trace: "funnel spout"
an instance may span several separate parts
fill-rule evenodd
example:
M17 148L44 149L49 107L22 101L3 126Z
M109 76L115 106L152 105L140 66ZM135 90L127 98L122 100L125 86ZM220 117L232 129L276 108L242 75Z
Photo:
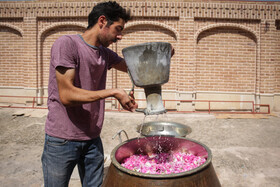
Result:
M152 87L148 87L144 88L146 97L147 104L147 108L144 111L145 115L150 115L166 113L165 107L164 107L161 94L161 86L156 86Z

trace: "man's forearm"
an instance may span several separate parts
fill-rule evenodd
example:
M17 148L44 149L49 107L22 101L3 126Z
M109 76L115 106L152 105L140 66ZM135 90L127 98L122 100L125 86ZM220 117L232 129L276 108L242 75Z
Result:
M59 90L60 99L63 105L67 106L71 106L80 105L82 104L94 102L99 100L108 98L109 97L114 97L115 93L116 95L116 90L112 89L95 91L90 91L78 88L73 88L71 89Z

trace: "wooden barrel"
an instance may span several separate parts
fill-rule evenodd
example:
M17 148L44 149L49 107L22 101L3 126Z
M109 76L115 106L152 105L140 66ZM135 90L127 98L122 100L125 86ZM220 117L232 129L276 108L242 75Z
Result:
M153 137L136 138L128 140L120 144L112 151L111 156L112 163L110 165L106 176L103 183L103 187L155 187L159 186L164 187L221 187L220 183L218 179L211 161L212 159L212 155L209 148L201 143L187 138L181 138L166 136L151 136ZM142 154L157 153L160 146L161 152L177 152L177 151L190 153L207 159L205 163L194 169L184 172L172 174L147 174L134 171L122 167L121 164L125 158L135 154Z

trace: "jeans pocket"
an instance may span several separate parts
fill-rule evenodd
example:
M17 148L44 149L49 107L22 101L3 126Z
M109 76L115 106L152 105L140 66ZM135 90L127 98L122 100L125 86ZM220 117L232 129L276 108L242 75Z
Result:
M69 141L67 140L55 137L49 136L47 136L47 144L53 146L60 146L64 145Z

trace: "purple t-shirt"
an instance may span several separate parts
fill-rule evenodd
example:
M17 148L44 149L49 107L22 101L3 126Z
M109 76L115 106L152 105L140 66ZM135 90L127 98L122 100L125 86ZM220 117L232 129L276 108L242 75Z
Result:
M65 107L60 100L55 73L56 67L61 66L75 69L75 73L74 86L87 90L101 90L106 88L106 79L107 69L111 68L112 65L118 63L123 59L114 52L109 49L102 46L98 48L90 45L85 42L80 35L66 35L57 39L53 45L51 51L51 57L49 77L48 98L48 107L49 111L46 122L45 130L48 135L69 140L89 140L99 136L103 125L104 115L105 101L101 100L90 103L72 107Z

